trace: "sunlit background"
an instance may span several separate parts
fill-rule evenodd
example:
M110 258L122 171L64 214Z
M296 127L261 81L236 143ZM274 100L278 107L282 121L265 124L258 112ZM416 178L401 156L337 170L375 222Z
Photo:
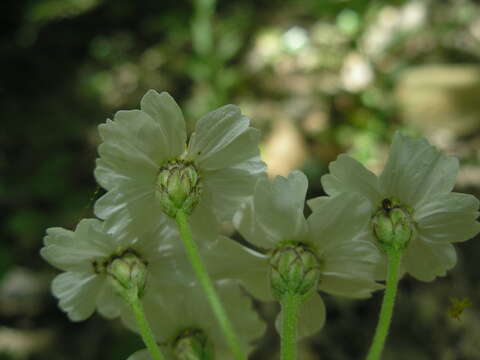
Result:
M74 227L80 218L92 216L92 203L104 191L97 188L92 174L98 142L97 125L121 109L137 108L142 95L150 88L169 91L184 110L190 129L201 114L227 103L237 103L263 133L261 149L271 176L288 174L292 169L303 169L310 181L309 197L322 195L320 178L340 152L348 152L377 173L383 166L393 132L399 129L412 135L423 135L442 150L460 158L461 170L455 190L480 195L480 2L471 0L414 1L314 0L283 1L277 0L195 0L191 2L168 0L2 0L0 11L0 359L25 359L122 360L143 346L137 336L126 331L118 321L108 322L97 315L80 324L70 323L49 293L49 284L56 272L37 255L47 226ZM447 276L432 283L421 283L406 277L401 283L397 309L384 360L479 360L480 352L480 240L476 239L458 245L459 263ZM317 336L302 342L300 360L332 360L363 359L373 333L381 298L380 292L368 301L354 301L325 295L328 311L327 325ZM277 359L278 339L271 325L252 360ZM457 320L449 315L450 297L471 299L473 304ZM274 305L256 303L263 317L272 324L277 309Z

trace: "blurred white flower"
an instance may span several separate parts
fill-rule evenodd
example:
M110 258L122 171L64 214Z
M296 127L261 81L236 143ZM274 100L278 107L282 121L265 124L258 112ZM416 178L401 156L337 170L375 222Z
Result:
M291 52L295 52L301 49L308 44L309 40L307 31L303 28L298 26L294 26L288 30L283 34L283 42L286 49Z
M344 87L347 91L354 92L358 92L363 90L371 83L374 78L374 74L370 64L365 57L358 53L353 52L349 54L344 60L343 66L341 70L341 77L342 83Z

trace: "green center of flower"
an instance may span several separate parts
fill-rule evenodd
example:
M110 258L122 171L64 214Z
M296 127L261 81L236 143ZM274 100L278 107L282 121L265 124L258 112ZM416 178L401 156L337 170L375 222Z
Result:
M177 160L168 163L160 169L156 183L156 196L160 203L163 211L168 215L172 217L176 216L177 211L181 210L188 215L192 213L199 201L202 188L199 175L192 162Z
M203 331L196 329L188 329L181 332L179 336L176 337L173 343L173 350L176 360L213 360L214 358L212 345Z
M147 273L147 264L131 249L127 249L100 262L94 262L94 267L97 272L106 274L108 279L117 293L125 297L134 296L141 297L145 288Z
M280 301L287 294L300 296L306 298L316 290L320 276L320 262L314 251L304 244L298 243L294 244L288 244L278 247L272 254L270 260L271 271L270 274L270 279L274 297Z
M394 199L384 199L372 218L373 232L378 243L385 251L392 250L396 251L405 249L415 234L415 223L412 217L410 209L406 206L404 206Z

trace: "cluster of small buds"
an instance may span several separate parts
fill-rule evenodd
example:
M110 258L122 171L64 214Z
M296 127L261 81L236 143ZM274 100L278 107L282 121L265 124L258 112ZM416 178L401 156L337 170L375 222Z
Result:
M271 269L270 278L273 295L279 301L287 294L296 295L302 298L306 298L316 290L320 276L320 264L315 254L302 244L293 244L279 247L275 249L270 259L270 263Z
M116 292L127 299L133 296L136 297L141 297L145 289L147 274L147 267L144 261L142 261L135 253L128 251L121 256L113 258L106 268L108 278Z
M386 251L391 249L397 251L405 249L415 234L415 224L409 211L390 199L383 199L381 208L375 213L372 219L373 232L380 246Z
M193 164L181 161L172 161L161 168L157 180L157 188L156 195L164 212L169 216L174 218L178 210L182 210L185 214L190 215L193 211L199 202L202 188L199 175Z

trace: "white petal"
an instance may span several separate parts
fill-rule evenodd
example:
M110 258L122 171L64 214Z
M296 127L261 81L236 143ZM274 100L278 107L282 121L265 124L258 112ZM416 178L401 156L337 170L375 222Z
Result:
M232 279L239 280L244 287L255 297L263 301L272 301L272 296L270 286L268 257L248 248L243 246L237 242L225 237L219 237L216 241L210 244L202 250L204 259L209 272L214 279Z
M239 339L242 347L246 350L247 356L253 348L251 342L263 335L266 329L266 324L262 321L253 307L252 301L239 287L235 282L224 282L219 282L218 291L230 320ZM217 359L225 359L225 357L220 357L217 351ZM225 346L225 350L230 352L227 346Z
M340 242L334 246L329 247L322 255L323 264L322 271L322 275L345 277L368 279L373 280L376 266L381 260L381 254L375 245L369 242L360 240L353 240L355 241Z
M138 351L133 354L130 356L129 356L127 360L152 360L152 359L148 350L147 349L143 349L143 350Z
M369 201L364 197L355 193L343 193L324 201L313 211L307 220L309 227L309 239L317 246L319 251L324 252L331 246L338 246L339 243L352 240L360 233L370 220L371 208Z
M163 130L163 132L166 136L168 158L173 158L184 152L186 147L186 130L185 121L181 110L173 98L166 92L159 93L154 90L149 90L144 96L141 101L141 109L157 122Z
M341 154L336 161L330 163L329 167L330 173L321 177L322 185L326 193L331 196L339 194L343 192L355 192L363 195L368 198L371 202L373 204L379 203L382 199L376 175L364 167L361 163L347 155Z
M303 213L306 193L308 185L308 181L305 175L299 171L294 171L289 174L288 178L278 176L271 182L264 178L259 179L255 188L254 201L255 217L257 222L270 237L276 241L289 240L297 240L303 237L306 231L306 221Z
M60 228L51 228L47 229L47 234L44 239L45 246L41 250L41 254L43 258L56 267L63 270L81 270L92 271L92 261L98 258L108 256L115 247L114 240L102 231L102 223L96 219L82 219L74 232Z
M99 313L103 316L109 319L113 319L118 317L122 311L128 310L124 301L114 290L108 281L104 281L103 285L101 289L98 294L97 301L96 305Z
M379 179L380 186L386 194L396 197L403 203L413 207L432 196L443 193L447 193L451 191L454 185L459 166L457 158L444 156L424 139L416 140L412 139L397 132L394 138L388 161Z
M414 215L419 233L426 239L433 241L454 242L458 242L467 240L475 236L480 230L480 225L476 220L478 217L479 200L474 196L469 194L453 193L440 194L431 198L416 210Z
M259 152L258 143L259 145L260 134L259 130L252 128L247 128L230 143L207 157L198 158L196 162L200 168L207 170L215 170L225 168L253 158L258 158Z
M103 284L104 279L96 274L72 272L66 272L57 276L52 283L52 291L55 297L59 298L59 307L68 314L71 321L81 321L86 319L92 315L95 310L96 302L99 292Z
M307 203L310 208L312 211L316 211L316 210L324 205L324 203L328 202L330 198L329 196L321 196L319 197L318 197L307 200Z
M249 126L249 119L241 114L240 109L234 105L226 105L209 113L197 121L194 135L192 135L189 146L189 156L202 166L204 161L223 149L227 146L246 130Z
M233 223L238 232L250 243L260 248L267 249L275 248L276 244L277 238L273 238L256 222L255 213L253 205L253 199L251 199L244 203L239 210L233 217Z
M305 302L300 305L300 310L298 318L297 335L299 339L311 336L318 332L325 325L326 317L326 309L323 301L318 293L313 293ZM282 320L282 310L277 316L275 324L278 333L281 334Z
M137 229L140 233L144 231L149 231L163 224L165 216L155 195L155 188L152 186L142 186L140 187L132 187L109 191L96 201L94 208L95 215L102 219L105 219L107 228L110 233L121 233L130 227Z
M418 235L408 246L405 254L403 260L406 271L419 280L428 282L433 280L438 276L445 276L447 271L451 269L455 266L457 259L456 253L453 245L449 243L435 242L429 241Z
M99 125L99 132L104 142L99 147L100 160L95 174L98 182L104 187L109 190L133 179L137 184L148 184L154 181L157 169L169 158L170 151L167 146L167 138L160 126L144 112L137 110L130 111L120 111L116 113L115 120Z
M320 280L318 289L333 295L336 295L351 298L358 298L358 299L370 297L372 292L383 288L383 286L372 280L356 277L343 277L335 275L323 275Z
M212 200L210 212L214 212L220 221L231 221L235 212L238 211L242 203L246 201L252 195L258 176L242 169L230 168L209 172L203 174L204 187L202 196L207 196Z

